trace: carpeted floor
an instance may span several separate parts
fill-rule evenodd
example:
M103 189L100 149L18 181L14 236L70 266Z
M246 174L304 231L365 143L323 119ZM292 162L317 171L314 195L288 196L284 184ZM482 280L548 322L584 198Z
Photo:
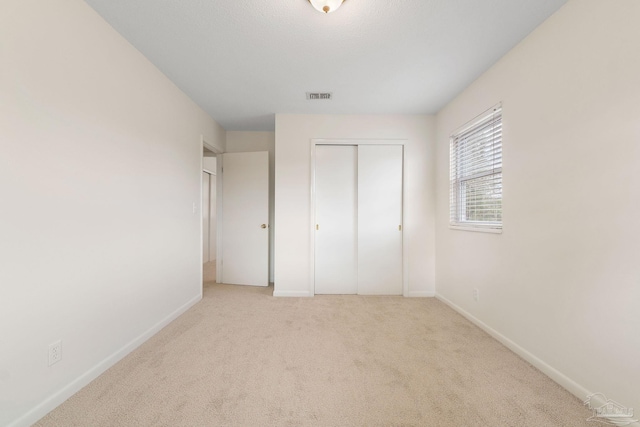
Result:
M203 300L132 353L36 424L40 427L103 426L531 426L591 426L586 420L590 414L579 400L438 300L395 297L319 296L312 298L272 298L272 289L215 284L207 282Z

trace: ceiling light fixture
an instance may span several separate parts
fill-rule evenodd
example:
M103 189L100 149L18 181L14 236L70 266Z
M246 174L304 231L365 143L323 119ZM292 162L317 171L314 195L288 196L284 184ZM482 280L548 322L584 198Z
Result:
M313 7L317 10L324 13L329 13L334 11L338 9L342 4L345 0L309 0Z

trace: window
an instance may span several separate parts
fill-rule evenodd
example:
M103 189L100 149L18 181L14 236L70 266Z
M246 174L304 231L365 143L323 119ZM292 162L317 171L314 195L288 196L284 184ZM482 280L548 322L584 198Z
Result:
M450 145L450 226L487 231L502 229L502 107L498 105L467 124L451 136Z

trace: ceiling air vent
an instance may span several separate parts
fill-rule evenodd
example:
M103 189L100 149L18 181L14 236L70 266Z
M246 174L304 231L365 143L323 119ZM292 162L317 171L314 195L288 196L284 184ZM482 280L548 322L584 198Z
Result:
M305 97L309 100L331 100L332 98L332 93L326 92L327 93L317 92L307 92Z

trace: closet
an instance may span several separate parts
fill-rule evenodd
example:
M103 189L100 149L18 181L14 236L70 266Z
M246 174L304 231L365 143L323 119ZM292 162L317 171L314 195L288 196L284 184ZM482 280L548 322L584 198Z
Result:
M398 144L392 145L377 144L373 145L327 145L315 146L315 205L314 294L402 295L403 291L402 262L403 253L402 208L403 146Z

